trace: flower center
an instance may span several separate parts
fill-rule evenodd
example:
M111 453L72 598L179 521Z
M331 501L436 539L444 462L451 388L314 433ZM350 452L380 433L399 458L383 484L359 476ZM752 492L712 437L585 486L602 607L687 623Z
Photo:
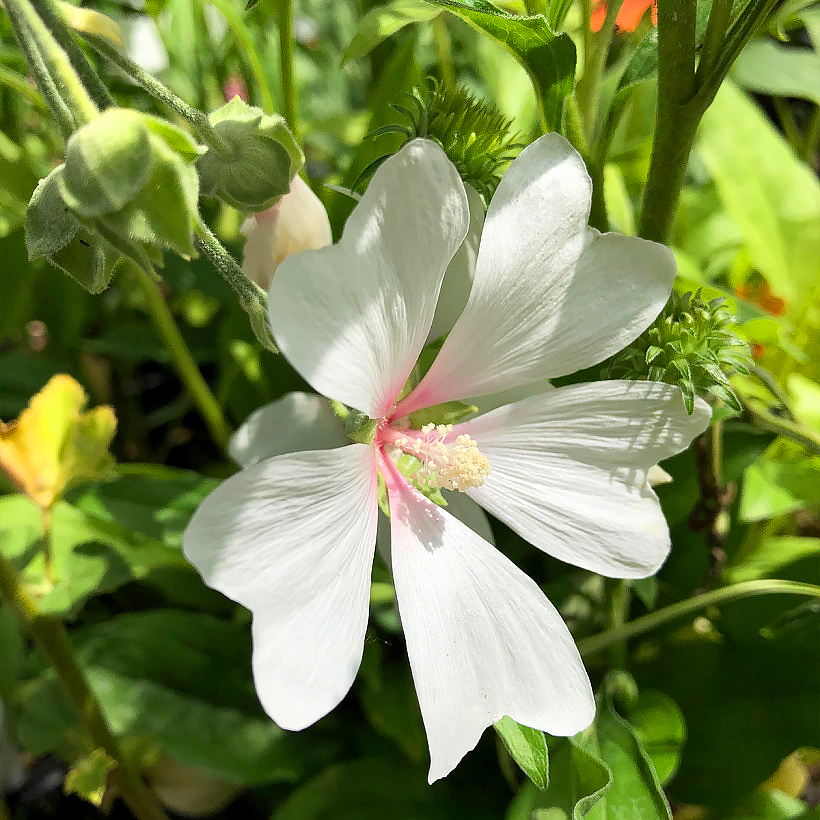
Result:
M468 435L461 434L447 441L453 430L453 425L435 425L430 423L418 430L392 430L383 438L404 452L417 458L422 464L418 478L433 483L442 489L463 491L483 484L490 470L489 460L478 448L477 442Z

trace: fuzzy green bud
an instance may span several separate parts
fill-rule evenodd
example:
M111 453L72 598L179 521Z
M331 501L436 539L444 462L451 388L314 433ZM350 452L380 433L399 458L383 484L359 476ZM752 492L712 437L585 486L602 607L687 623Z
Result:
M681 387L688 413L693 413L695 395L717 399L739 413L743 408L729 384L729 376L734 373L748 374L752 362L748 344L734 333L735 318L721 297L704 303L699 292L680 295L674 291L665 307L650 327L610 361L604 372L604 377L666 382Z
M203 194L220 198L237 208L246 211L261 211L270 207L289 190L290 183L305 159L282 117L264 114L263 110L248 105L237 96L209 115L209 121L222 144L218 149L212 146L197 162Z

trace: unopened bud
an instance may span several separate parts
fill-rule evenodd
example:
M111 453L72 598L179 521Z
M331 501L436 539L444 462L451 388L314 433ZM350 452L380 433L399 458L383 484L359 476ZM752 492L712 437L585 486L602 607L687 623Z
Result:
M332 241L331 229L327 213L322 203L305 182L297 174L291 182L289 191L272 207L249 218L243 226L242 231L246 237L242 267L248 277L265 290L269 289L276 268L286 257L304 250L315 249L329 245Z

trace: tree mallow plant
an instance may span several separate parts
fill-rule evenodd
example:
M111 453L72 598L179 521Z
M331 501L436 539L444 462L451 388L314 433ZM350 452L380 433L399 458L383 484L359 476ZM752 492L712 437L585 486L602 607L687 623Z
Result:
M254 673L259 698L269 715L285 729L304 729L334 708L349 690L362 658L380 492L391 517L390 561L408 653L430 748L430 782L450 773L487 727L504 716L556 735L572 735L591 723L595 708L590 684L568 630L539 587L500 552L441 505L440 489L464 492L537 547L565 561L611 577L639 578L658 570L669 549L668 528L646 476L650 465L684 448L709 422L709 409L699 398L689 416L679 388L658 382L608 381L551 389L546 381L599 363L636 338L654 319L668 298L676 269L670 252L660 244L588 229L591 186L582 159L561 136L547 134L534 142L512 163L491 201L480 243L470 298L427 372L418 380L417 364L429 332L444 274L468 231L469 209L464 184L439 146L429 140L412 140L378 169L336 245L291 256L280 265L269 294L271 326L280 350L308 383L356 421L347 446L327 432L330 415L306 395L257 413L238 434L232 451L248 466L219 486L199 507L185 532L184 551L209 584L253 611ZM539 383L544 390L474 418L464 400ZM275 421L295 416L287 446Z

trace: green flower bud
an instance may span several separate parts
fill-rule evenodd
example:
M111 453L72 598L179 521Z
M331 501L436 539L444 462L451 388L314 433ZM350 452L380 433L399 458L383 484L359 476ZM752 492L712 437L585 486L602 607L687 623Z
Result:
M194 255L193 230L198 213L198 178L192 163L201 151L187 134L166 121L129 109L111 108L73 134L66 145L65 164L55 175L60 197L76 218L88 231L98 233L119 251L144 266L157 257L151 246L169 248L184 256Z
M62 165L38 184L30 201L26 216L26 241L29 257L32 261L43 258L69 275L90 293L99 293L108 286L114 271L114 267L119 255L106 243L88 231L73 215L59 194L58 177L62 172Z
M220 198L243 211L261 211L267 209L289 190L291 180L303 163L303 155L282 117L264 114L261 109L249 106L238 97L234 97L231 101L210 114L208 118L223 146L220 150L210 147L197 163L203 195Z
M701 292L681 294L673 291L671 298L652 325L640 336L611 360L604 372L604 377L660 381L680 386L688 412L693 413L695 395L717 398L738 413L743 407L728 383L731 373L748 374L751 363L749 345L733 333L734 317L721 297L705 303L701 298Z

